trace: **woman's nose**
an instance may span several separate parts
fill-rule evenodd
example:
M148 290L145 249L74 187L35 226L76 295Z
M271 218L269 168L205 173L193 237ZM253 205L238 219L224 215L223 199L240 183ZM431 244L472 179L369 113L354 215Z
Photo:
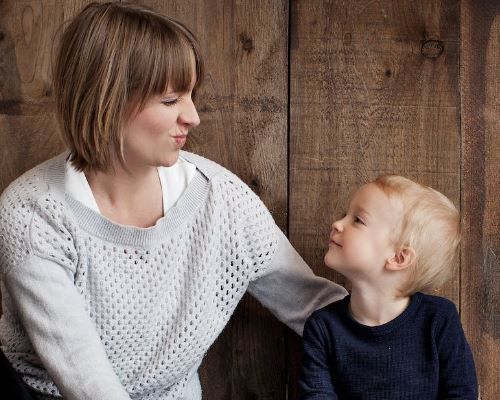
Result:
M185 105L180 114L179 117L181 123L190 127L193 128L199 125L200 119L195 106L191 98L185 102Z

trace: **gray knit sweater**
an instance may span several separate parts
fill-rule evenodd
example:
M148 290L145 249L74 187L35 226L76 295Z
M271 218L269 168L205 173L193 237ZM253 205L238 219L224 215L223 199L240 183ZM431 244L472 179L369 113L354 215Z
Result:
M87 400L155 399L201 399L201 391L197 370L205 353L227 323L236 306L247 289L282 321L301 335L305 320L312 311L344 296L346 292L343 288L313 274L277 227L263 203L240 179L220 166L199 156L184 152L182 156L197 167L197 174L175 206L151 228L137 228L115 224L64 193L65 154L61 155L36 167L13 182L0 197L0 271L3 315L0 321L0 335L3 351L27 384L46 397Z

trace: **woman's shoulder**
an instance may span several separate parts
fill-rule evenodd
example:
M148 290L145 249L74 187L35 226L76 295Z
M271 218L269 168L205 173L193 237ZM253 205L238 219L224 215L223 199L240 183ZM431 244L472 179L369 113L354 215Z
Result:
M0 197L0 207L11 206L15 203L26 205L30 203L35 202L41 197L51 190L51 181L55 179L50 176L60 165L64 166L64 153L45 161L25 172L9 184L2 193ZM64 175L64 168L60 172L62 179Z
M199 171L209 179L212 179L216 177L226 175L231 173L228 169L217 163L209 159L197 154L185 151L181 151L180 155L183 159L196 166Z
M195 165L198 170L211 182L213 188L217 188L218 192L236 193L239 198L240 196L246 199L251 198L259 199L258 197L246 183L237 175L225 167L217 163L202 156L184 151L182 151L180 156L187 161Z
M10 183L0 196L0 228L5 231L28 224L34 214L43 207L38 207L42 201L46 207L55 205L53 200L61 202L64 195L55 189L54 179L51 175L59 164L64 165L64 156L60 155L38 165L27 171ZM64 169L61 173L62 180L64 176Z
M51 193L51 186L47 177L49 169L53 168L57 163L58 157L43 162L23 174L15 180L5 189L0 197L0 274L3 274L20 263L31 252L32 246L31 234L33 230L33 224L37 229L41 220L40 216L48 209L60 209L54 201L50 201L51 196L56 200L57 196Z

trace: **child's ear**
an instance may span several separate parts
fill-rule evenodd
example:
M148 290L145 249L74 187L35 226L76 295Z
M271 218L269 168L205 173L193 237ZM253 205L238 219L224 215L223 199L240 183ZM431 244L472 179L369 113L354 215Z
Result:
M410 266L414 263L416 258L416 254L414 249L410 247L403 247L395 252L393 256L387 260L385 267L389 270L393 271L404 270Z

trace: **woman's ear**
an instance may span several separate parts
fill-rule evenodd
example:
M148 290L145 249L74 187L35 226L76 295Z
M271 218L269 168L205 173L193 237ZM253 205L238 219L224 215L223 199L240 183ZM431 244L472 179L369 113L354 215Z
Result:
M393 256L387 260L385 267L389 270L394 271L403 270L411 266L415 262L416 258L416 254L414 249L410 247L403 247L395 252Z

